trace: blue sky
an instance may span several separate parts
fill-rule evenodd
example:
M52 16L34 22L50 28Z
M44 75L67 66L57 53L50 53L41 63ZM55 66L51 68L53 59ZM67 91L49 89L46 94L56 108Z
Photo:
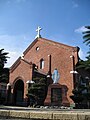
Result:
M79 46L80 48L80 57L83 59L85 59L86 53L88 50L88 46L87 48L85 44L83 44L82 32L85 31L84 25L90 25L90 0L0 0L0 49L3 48L5 49L5 52L9 52L10 59L8 59L7 67L10 67L18 57L22 55L23 52L30 44L35 38L36 34L37 34L36 31L37 26L38 26L42 27L41 36L45 38L50 39L55 41L73 46Z

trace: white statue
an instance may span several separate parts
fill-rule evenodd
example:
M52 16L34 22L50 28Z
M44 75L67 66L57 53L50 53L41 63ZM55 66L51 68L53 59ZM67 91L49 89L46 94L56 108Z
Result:
M60 76L57 69L55 69L52 75L53 83L58 83L58 81L60 78Z

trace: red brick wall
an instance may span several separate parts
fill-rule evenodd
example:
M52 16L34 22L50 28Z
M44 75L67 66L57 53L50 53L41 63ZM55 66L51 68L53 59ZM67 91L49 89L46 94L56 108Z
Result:
M19 79L23 80L24 84L24 98L25 98L27 90L27 85L26 87L27 84L25 83L29 80L32 80L32 69L29 64L26 63L22 60L20 60L20 62L18 66L12 71L11 69L10 74L10 78L9 83L10 83L12 84L10 85L14 85L15 81ZM12 86L12 89L13 87L15 86Z
M48 72L48 55L51 55L51 71L53 72L55 68L57 68L59 72L60 76L59 84L60 83L62 85L66 85L68 88L68 94L67 92L68 98L71 103L72 101L69 97L72 93L73 85L73 77L71 73L70 75L70 71L73 70L72 65L73 63L71 58L70 57L72 54L75 58L75 62L76 64L78 59L77 54L77 50L75 53L75 49L71 47L63 46L62 43L60 47L60 45L56 45L55 43L51 43L51 42L44 40L46 41L42 40L38 40L35 44L27 53L24 58L30 62L33 61L38 67L39 69L40 67L40 59L43 58L45 62L45 68L41 71ZM36 52L36 47L39 47L39 50L37 51Z
M57 68L60 75L60 77L59 84L64 85L66 85L68 89L67 96L67 97L71 104L72 102L72 100L68 97L72 94L73 84L73 77L71 73L70 75L70 71L73 70L73 64L72 66L73 62L71 58L69 57L72 55L73 55L75 59L75 63L77 63L78 59L77 54L77 50L75 48L64 45L61 44L61 45L54 42L49 41L42 39L44 38L37 40L34 45L34 42L32 46L31 45L29 52L27 49L27 52L24 52L24 58L26 61L35 63L38 67L39 71L40 69L40 59L43 58L45 62L45 66L43 70L40 71L42 71L46 73L47 73L49 68L48 67L48 55L51 55L51 72L53 72L55 68ZM15 70L11 73L10 74L10 82L12 82L13 83L15 79L19 76L21 76L24 82L24 83L29 79L31 79L31 74L32 72L29 65L22 61L21 62ZM37 51L36 52L36 47L39 47L39 50ZM25 90L26 88L26 84L24 84L25 86Z

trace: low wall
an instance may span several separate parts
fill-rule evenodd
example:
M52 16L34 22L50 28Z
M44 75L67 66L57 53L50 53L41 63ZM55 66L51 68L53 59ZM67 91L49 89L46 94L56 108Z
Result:
M4 119L12 119L12 118L16 119L14 118L19 119L23 119L36 120L40 120L38 119L43 120L90 120L90 112L88 111L54 111L50 110L52 111L48 111L44 110L46 111L42 110L44 111L25 110L19 111L21 110L0 110L0 120L1 118Z

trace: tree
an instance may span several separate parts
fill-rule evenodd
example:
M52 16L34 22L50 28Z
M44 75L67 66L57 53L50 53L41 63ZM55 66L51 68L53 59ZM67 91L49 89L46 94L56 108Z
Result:
M90 45L90 26L85 26L86 29L87 27L87 31L86 31L82 33L86 35L83 36L84 41L82 42L87 44L86 45ZM90 47L90 46L89 46L89 47Z
M9 68L3 68L1 72L0 70L0 82L7 83L9 82Z
M77 81L77 85L76 88L74 88L72 92L74 94L69 97L74 101L74 102L76 106L76 108L80 108L85 107L83 105L83 101L85 103L86 101L86 105L88 102L88 106L86 106L86 108L90 108L90 89L89 82L87 79L83 85L82 82L83 84L82 79L78 79ZM77 71L84 71L90 74L90 26L85 26L86 29L87 27L87 31L83 32L84 36L83 37L84 41L82 42L84 43L89 47L89 51L87 52L87 56L85 61L80 59L79 60L79 61L76 66ZM82 93L85 91L88 91L86 93ZM86 86L84 85L86 82Z
M0 49L0 82L4 81L2 80L7 80L8 78L8 76L6 76L10 73L8 71L10 70L7 68L8 69L4 68L4 67L7 62L7 58L10 58L6 55L9 54L7 52L3 52L4 50L5 49Z
M84 78L81 76L80 76L77 82L76 86L73 90L72 93L74 94L69 97L74 101L75 105L75 108L89 108L90 110L90 83L88 82L90 82L88 77Z
M9 77L9 69L8 68L4 68L4 67L7 62L7 58L10 58L6 55L9 53L5 52L4 53L4 49L0 49L0 83L4 82L2 83L8 83ZM0 103L4 103L5 101L5 96L4 96L2 91L0 89Z
M86 29L87 27L87 31L83 32L84 36L83 37L84 40L83 43L87 43L85 44L89 46L89 51L87 52L88 56L86 57L88 61L89 59L90 61L90 26L85 26Z
M81 104L84 98L83 93L82 95L82 91L85 89L85 86L81 84L82 78L80 78L77 82L76 86L72 91L73 95L70 96L70 98L74 101L75 105L75 108L81 108Z
M86 60L85 61L81 60L80 60L77 68L84 68L86 70L90 70L90 26L85 26L86 29L87 27L87 31L83 32L84 36L83 37L84 41L82 42L84 43L89 47L89 51L87 53Z
M7 58L10 58L6 55L9 54L7 52L3 52L4 50L5 49L1 49L0 52L0 69L1 71L4 67L5 63L7 63Z
M26 96L28 96L30 101L28 102L30 102L30 106L37 105L43 105L44 103L44 101L46 97L47 91L47 87L46 78L43 78L37 77L32 80L36 83L32 84L31 85L28 90L28 95Z

